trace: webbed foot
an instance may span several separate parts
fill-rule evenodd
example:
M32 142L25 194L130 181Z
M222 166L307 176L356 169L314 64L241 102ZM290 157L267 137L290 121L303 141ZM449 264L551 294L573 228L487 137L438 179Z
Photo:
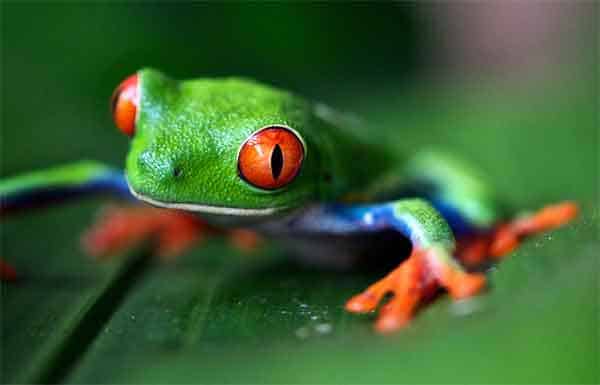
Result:
M475 267L490 259L498 260L507 254L515 250L524 239L530 236L555 229L568 223L576 217L579 211L578 205L572 202L564 202L547 206L532 214L519 217L512 221L498 224L491 232L469 236L458 240L457 245L457 255L459 260L467 266Z
M375 324L376 331L384 333L395 331L407 325L420 304L432 297L439 288L445 288L455 300L475 295L485 287L486 279L483 274L464 272L461 268L450 262L448 255L442 248L431 248L426 250L417 249L397 268L385 277L368 288L362 293L350 299L346 304L346 310L356 313L364 313L374 311L388 293L394 295L379 311L379 316Z
M578 205L572 202L564 202L554 205L549 205L531 215L525 215L505 224L500 225L496 230L490 248L490 253L493 257L498 258L514 250L525 237L552 230L557 228L573 220L577 215L579 211Z
M261 241L260 237L254 232L244 229L224 230L211 226L195 215L183 211L142 206L125 207L113 206L101 210L99 219L83 235L81 239L82 247L88 254L98 258L103 258L123 252L142 242L150 240L154 241L156 254L165 260L171 259L181 254L211 236L226 236L233 245L245 251L249 251L258 247Z

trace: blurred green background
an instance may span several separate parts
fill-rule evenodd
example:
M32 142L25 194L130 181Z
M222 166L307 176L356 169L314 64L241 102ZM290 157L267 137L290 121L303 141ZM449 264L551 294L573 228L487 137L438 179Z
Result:
M491 270L491 292L473 301L453 304L444 297L422 312L408 329L388 338L372 334L371 318L344 314L342 303L378 277L380 273L356 271L345 273L315 270L288 262L285 253L272 245L252 255L244 255L217 239L167 266L145 258L144 249L100 265L80 253L77 238L103 202L94 199L2 221L1 255L18 267L24 278L13 284L2 284L2 382L176 383L565 383L598 383L598 190L597 3L532 2L440 4L385 3L369 4L196 3L192 4L82 3L25 3L1 2L2 27L1 176L85 158L101 160L119 167L123 162L129 142L113 128L107 102L116 84L142 66L154 66L178 78L233 75L253 77L353 113L366 122L362 136L369 141L397 141L399 150L410 152L427 145L444 146L478 165L499 194L516 210L531 209L550 202L572 198L582 203L583 213L575 225L529 241L507 261Z

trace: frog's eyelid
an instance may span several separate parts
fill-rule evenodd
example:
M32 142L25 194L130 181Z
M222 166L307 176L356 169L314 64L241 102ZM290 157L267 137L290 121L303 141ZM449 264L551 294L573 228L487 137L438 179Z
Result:
M138 114L140 97L139 86L139 79L137 73L130 76L120 83L114 92L111 99L111 112L116 126L124 133L129 136L134 136Z
M240 153L245 144L258 133L266 129L271 128L280 127L286 129L294 134L299 141L302 145L305 159L307 155L307 147L303 137L292 127L285 124L276 123L274 124L269 124L261 127L250 134L240 145L237 152L236 160L238 162Z

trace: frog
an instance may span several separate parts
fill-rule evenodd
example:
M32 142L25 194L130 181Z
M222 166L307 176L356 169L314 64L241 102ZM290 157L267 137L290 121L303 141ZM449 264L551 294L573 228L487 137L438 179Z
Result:
M283 248L313 264L339 267L354 265L361 259L377 262L391 256L399 260L381 279L346 301L344 308L351 313L376 313L374 329L382 334L406 328L422 306L444 290L456 301L479 295L489 285L484 266L497 263L527 238L563 226L578 216L578 203L568 200L516 215L507 210L477 170L451 153L429 148L417 149L410 155L398 150L393 141L373 144L356 135L362 123L321 103L308 101L297 94L246 78L234 77L176 80L155 69L145 68L126 78L116 89L110 102L115 126L131 141L123 171L89 159L6 178L0 180L0 212L4 215L30 208L97 194L108 194L136 204L109 209L83 237L83 245L90 254L113 254L145 239L154 238L158 255L177 255L199 243L206 235L227 234L248 247L256 246L254 234L277 241ZM0 265L3 280L15 279L15 270L4 260Z

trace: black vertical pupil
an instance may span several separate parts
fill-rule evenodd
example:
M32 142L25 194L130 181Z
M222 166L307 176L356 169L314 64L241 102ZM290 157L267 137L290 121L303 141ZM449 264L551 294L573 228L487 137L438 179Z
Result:
M279 144L276 144L272 152L271 157L271 168L273 179L276 180L278 179L281 173L283 166L283 154Z

